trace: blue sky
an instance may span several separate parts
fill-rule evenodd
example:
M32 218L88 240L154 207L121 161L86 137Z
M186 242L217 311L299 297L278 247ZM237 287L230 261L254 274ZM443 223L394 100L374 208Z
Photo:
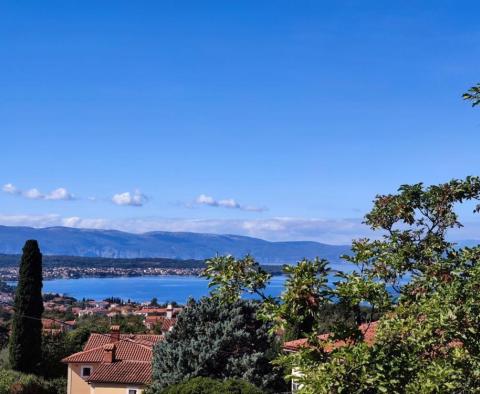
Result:
M0 224L45 226L56 225L123 229L129 231L176 230L245 234L274 240L307 239L340 244L367 232L359 223L377 193L394 192L400 184L417 182L436 183L479 173L480 114L459 98L468 87L480 81L479 1L386 2L382 1L85 1L0 2L0 130L1 134L0 181L6 191L0 192ZM480 227L463 236L480 237Z

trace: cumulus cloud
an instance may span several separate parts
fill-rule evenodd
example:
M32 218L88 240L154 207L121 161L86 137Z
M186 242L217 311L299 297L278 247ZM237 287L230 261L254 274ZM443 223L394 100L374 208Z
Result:
M27 190L26 191L22 193L24 197L31 199L44 199L45 197L45 195L41 193L38 189L34 188Z
M16 195L21 193L19 189L12 184L10 183L6 184L2 187L2 189L3 191L10 194Z
M148 200L147 196L143 194L138 190L135 190L133 193L129 192L120 193L116 194L112 197L112 202L117 205L124 206L135 206L139 207L144 205Z
M18 188L12 184L8 183L3 186L2 189L4 192L15 195L20 195L24 197L29 199L42 200L74 200L74 195L69 192L66 188L61 187L54 190L49 193L45 194L41 192L36 188L33 188L23 191Z
M214 207L220 207L232 209L237 209L246 211L250 211L261 212L267 209L263 207L258 207L240 204L236 200L232 198L217 200L210 196L204 194L200 194L195 200L195 205L204 205Z
M45 199L50 200L70 200L74 199L74 197L67 189L63 188L58 188L45 195Z

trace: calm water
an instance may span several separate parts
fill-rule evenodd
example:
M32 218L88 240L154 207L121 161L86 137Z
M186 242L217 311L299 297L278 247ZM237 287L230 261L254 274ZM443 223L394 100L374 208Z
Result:
M159 302L174 301L181 303L185 303L189 297L193 297L197 299L209 293L208 284L206 279L194 276L146 276L144 277L89 278L71 279L62 279L48 280L43 282L43 291L49 293L57 293L70 295L78 299L87 298L98 300L102 300L112 296L141 302L146 301L150 301L153 297L157 298ZM267 293L271 295L279 295L282 291L285 278L284 276L273 276Z

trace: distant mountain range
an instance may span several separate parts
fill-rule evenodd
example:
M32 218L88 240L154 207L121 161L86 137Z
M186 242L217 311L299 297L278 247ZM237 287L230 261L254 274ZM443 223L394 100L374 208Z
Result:
M350 251L350 247L346 245L330 245L308 241L271 242L256 238L234 235L222 235L182 232L149 232L141 234L135 234L113 230L80 229L64 227L39 228L0 226L0 253L9 254L19 254L26 239L38 239L42 253L48 255L81 256L87 257L136 258L158 257L176 259L205 259L217 255L231 254L237 257L241 257L248 253L252 254L258 261L264 264L273 264L292 263L303 258L310 258L319 257L328 259L333 262L339 262L339 256Z

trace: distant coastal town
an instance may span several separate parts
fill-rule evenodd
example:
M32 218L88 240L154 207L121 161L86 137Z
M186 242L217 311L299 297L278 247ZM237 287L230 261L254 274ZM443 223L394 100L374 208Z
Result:
M138 268L100 267L69 267L62 266L58 267L48 267L43 269L43 276L44 280L59 279L75 279L87 277L124 277L147 276L176 275L190 275L197 276L201 274L204 268L158 268L160 267ZM0 267L0 280L8 282L16 281L18 277L18 267L13 267Z
M127 277L150 276L178 275L181 276L199 276L205 270L205 262L202 260L181 260L161 258L139 259L118 259L89 257L67 256L44 256L43 273L44 280L61 279L71 279L101 277ZM19 260L21 256L15 255L0 254L0 280L6 282L12 282L18 279ZM272 275L278 275L282 273L281 265L268 265L263 268Z

